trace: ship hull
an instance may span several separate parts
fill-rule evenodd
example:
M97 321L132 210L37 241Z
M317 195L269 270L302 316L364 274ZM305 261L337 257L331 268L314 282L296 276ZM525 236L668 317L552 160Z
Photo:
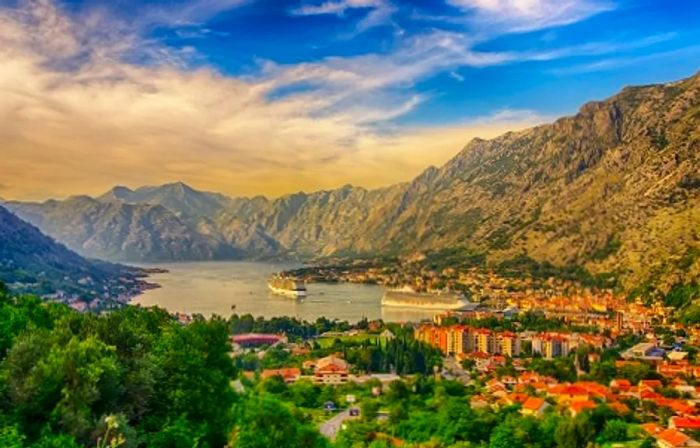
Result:
M271 285L267 285L272 293L290 298L296 299L299 298L303 298L307 295L305 290L292 290L280 288L275 287Z
M465 297L454 294L449 296L440 294L418 293L412 293L392 291L385 291L384 295L381 302L382 306L386 307L407 308L429 310L452 311L464 310L470 308L472 305Z

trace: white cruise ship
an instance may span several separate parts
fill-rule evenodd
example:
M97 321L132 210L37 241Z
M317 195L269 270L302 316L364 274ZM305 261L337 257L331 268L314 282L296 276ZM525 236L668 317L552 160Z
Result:
M294 278L288 277L284 277L276 275L271 278L268 282L268 286L273 293L293 298L303 298L307 296L307 291L304 282Z
M473 308L473 304L461 293L457 292L417 292L409 287L404 287L400 289L387 289L384 293L381 304L387 307L395 307L425 309L436 310L451 310L455 311Z

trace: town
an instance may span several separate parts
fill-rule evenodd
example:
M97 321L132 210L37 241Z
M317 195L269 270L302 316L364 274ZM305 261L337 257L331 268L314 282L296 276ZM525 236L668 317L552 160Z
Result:
M546 426L549 419L556 419L560 426L592 425L587 436L571 436L563 429L555 431L555 446L585 446L590 442L620 446L658 446L664 448L700 446L700 365L697 358L700 335L697 327L676 322L663 304L648 305L617 299L610 291L599 294L580 294L565 297L552 294L530 296L526 293L506 299L506 311L487 309L439 313L429 322L407 323L362 322L356 325L326 322L313 324L274 323L248 316L235 317L232 327L233 357L241 372L235 387L271 393L284 401L294 397L296 388L314 390L319 399L311 403L294 403L327 436L342 446L351 446L360 426L375 440L390 446L419 446L420 437L405 428L412 426L414 416L397 411L397 390L405 390L418 401L417 414L431 408L439 390L457 397L465 411L505 416L500 424L507 425L514 413L529 424ZM453 440L480 442L473 434L453 435ZM286 328L292 330L256 333L243 330L273 330ZM569 435L577 440L564 445ZM407 360L398 362L397 351Z

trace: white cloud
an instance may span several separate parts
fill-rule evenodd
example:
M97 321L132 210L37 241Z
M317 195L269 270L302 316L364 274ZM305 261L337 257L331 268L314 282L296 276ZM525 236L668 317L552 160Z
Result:
M142 7L140 13L135 18L138 24L142 26L150 25L179 26L189 26L199 24L221 13L245 5L252 0L179 0L181 1L170 2L165 6L161 5L157 6Z
M179 54L135 35L130 27L98 14L69 16L46 0L32 2L21 10L0 10L0 139L2 146L0 177L8 187L2 194L18 198L37 198L78 193L97 193L114 184L150 184L181 179L197 185L234 194L279 194L300 189L330 188L348 182L374 187L408 179L430 163L442 163L472 135L489 136L530 122L512 117L496 123L466 123L464 127L394 129L387 122L414 109L424 98L409 89L414 82L453 64L485 65L504 61L503 55L473 53L462 36L437 33L413 39L389 55L369 55L353 58L332 58L316 63L289 65L266 64L259 76L248 78L226 77L209 68L185 69L178 62ZM297 82L312 82L314 89L271 100L274 90ZM134 52L150 59L149 65L128 63Z
M115 184L139 185L179 180L232 194L278 194L305 189L330 188L348 182L373 187L410 179L427 165L443 163L473 136L490 137L505 131L541 122L542 118L529 111L503 111L461 123L442 126L395 127L392 121L415 109L429 97L415 93L414 85L419 81L466 66L481 67L562 55L552 54L474 51L475 41L466 34L433 30L421 35L400 39L389 52L286 65L263 61L259 73L245 77L224 76L209 66L193 69L186 63L192 56L193 49L172 49L139 36L137 29L103 12L68 15L48 0L34 0L18 10L0 8L0 134L1 150L0 177L8 187L2 194L7 197L33 198L80 193L98 193ZM275 97L275 92L299 84L310 88ZM211 13L234 2L209 2ZM196 16L165 15L175 22Z
M389 24L393 24L391 18L398 10L394 5L387 0L330 0L320 3L305 3L297 8L291 10L290 14L298 16L323 15L336 15L342 17L350 10L359 9L368 11L364 18L357 23L355 33L362 32L374 27Z
M470 21L484 28L498 27L501 31L512 32L521 32L547 28L574 23L600 13L614 9L615 5L611 1L605 0L447 0L449 4L471 13Z
M318 4L304 4L297 8L292 10L291 13L295 15L324 15L329 14L338 15L342 15L347 11L353 9L372 9L379 8L385 5L384 0L338 0L334 1L328 1Z

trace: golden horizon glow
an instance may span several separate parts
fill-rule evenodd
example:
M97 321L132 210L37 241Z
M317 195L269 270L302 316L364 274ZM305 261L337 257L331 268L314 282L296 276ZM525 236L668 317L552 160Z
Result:
M31 20L0 11L0 135L2 158L0 165L0 198L15 200L42 200L79 194L98 195L118 184L133 188L182 180L198 189L220 192L232 196L274 195L336 188L348 183L372 189L410 180L430 165L441 165L454 155L473 137L487 138L542 122L543 118L527 111L505 111L456 125L402 127L377 129L375 123L388 123L423 100L389 98L390 107L368 103L375 94L372 89L359 101L351 97L353 86L338 81L342 70L318 64L266 68L266 76L254 80L225 76L208 67L192 70L170 63L135 65L123 61L122 52L139 44L128 31L106 36L93 30L102 26L104 18L95 16L77 25L47 1L37 2L30 12ZM326 80L328 88L271 100L270 95L279 87L310 76ZM90 60L67 70L75 57L87 52ZM392 71L386 79L402 75ZM377 72L387 69L379 64Z

